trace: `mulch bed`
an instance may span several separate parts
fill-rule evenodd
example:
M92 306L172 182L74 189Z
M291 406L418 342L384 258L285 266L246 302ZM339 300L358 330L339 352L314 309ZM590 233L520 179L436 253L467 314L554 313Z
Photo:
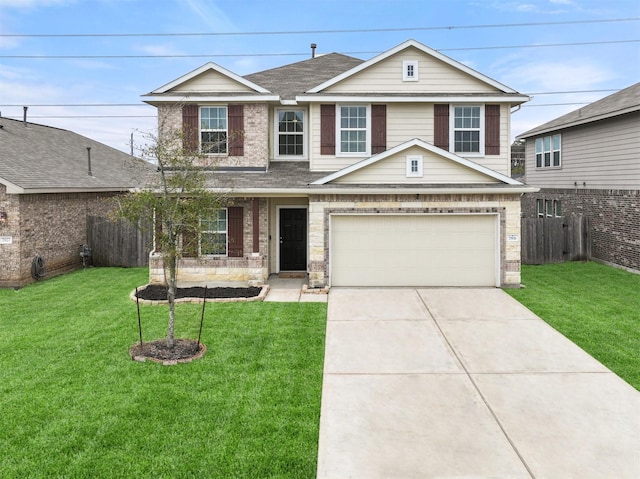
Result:
M137 343L132 346L129 351L132 358L146 358L160 362L186 362L185 360L195 359L201 356L207 350L203 343L198 344L197 340L187 339L174 339L174 348L169 348L165 339L148 342Z
M214 287L212 288L207 288L206 295L206 299L233 298L249 298L258 296L263 288L257 287ZM137 292L137 297L141 299L158 301L167 300L167 287L163 285L149 285ZM176 295L176 299L187 298L203 298L205 289L204 287L191 287L187 288L177 288Z

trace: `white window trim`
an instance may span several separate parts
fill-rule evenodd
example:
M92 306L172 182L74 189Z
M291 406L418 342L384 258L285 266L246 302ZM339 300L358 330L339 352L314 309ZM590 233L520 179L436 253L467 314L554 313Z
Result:
M450 152L463 157L485 157L485 119L484 104L468 103L456 103L454 104L450 104L449 133ZM455 107L480 107L479 148L479 152L455 152Z
M371 104L343 103L341 104L336 104L336 130L335 137L336 157L367 157L371 156ZM366 107L366 150L363 152L341 152L341 107Z
M406 155L406 177L423 177L423 155ZM416 172L412 171L412 161L417 161L417 168L418 168Z
M228 105L215 104L207 105L199 105L198 110L198 137L199 151L202 152L202 132L214 131L225 131L226 133L227 144L226 145L226 152L222 153L208 153L210 152L203 153L207 156L225 157L229 155L229 118ZM226 129L222 130L214 130L202 129L202 108L225 108L226 112Z
M402 62L403 73L403 81L408 82L415 82L419 81L419 62L416 60L406 60ZM413 66L413 76L409 76L408 73L409 66Z
M305 160L308 158L307 147L307 138L309 126L307 110L303 108L276 108L274 111L274 141L273 146L275 159L284 160ZM279 155L279 112L284 111L291 111L302 112L303 116L303 155Z
M225 236L226 240L225 245L225 254L202 254L202 235L205 231L202 230L202 219L200 219L200 225L198 241L198 250L199 256L208 257L227 257L229 253L229 221L228 208L219 208L225 211L226 221L226 225ZM217 230L215 233L219 233ZM206 232L211 232L210 230Z

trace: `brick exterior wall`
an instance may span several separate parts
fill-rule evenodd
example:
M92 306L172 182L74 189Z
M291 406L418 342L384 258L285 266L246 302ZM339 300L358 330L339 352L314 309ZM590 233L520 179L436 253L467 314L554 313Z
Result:
M395 213L399 214L412 213L448 214L457 213L497 213L500 219L501 285L507 287L514 287L520 285L520 241L507 241L508 234L520 236L520 195L468 195L422 195L418 198L414 195L355 195L351 196L321 195L311 196L309 202L309 287L316 288L327 286L329 279L329 226L331 213Z
M240 282L255 286L264 284L268 276L268 205L266 197L258 199L259 209L259 252L253 252L253 198L235 198L226 206L243 206L243 257L213 257L183 258L179 260L177 273L178 285L182 282L214 283ZM150 283L165 283L162 256L153 252L150 256Z
M592 241L591 248L592 258L636 270L640 270L640 190L563 189L542 189L537 193L525 194L522 199L522 211L523 217L537 217L537 209L536 200L561 200L563 216L576 215L583 215L589 217L591 222L591 230L590 234Z
M86 193L17 195L7 195L2 185L0 192L0 209L5 208L8 213L9 224L0 228L0 236L12 238L12 244L0 244L0 287L20 287L33 281L31 274L32 259L37 255L44 259L47 278L81 267L82 261L79 255L81 246L87 242L87 216L105 216L111 207L108 201L110 194Z
M244 156L210 156L206 157L207 166L216 167L261 167L266 168L268 164L269 126L268 104L244 104L244 130L251 133L244 135ZM158 129L161 138L168 133L182 131L182 105L158 105Z

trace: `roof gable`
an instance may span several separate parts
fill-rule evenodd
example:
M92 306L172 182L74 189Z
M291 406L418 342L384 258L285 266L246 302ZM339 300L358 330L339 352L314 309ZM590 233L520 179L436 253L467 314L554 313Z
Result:
M329 91L336 91L341 88L339 84L346 85L352 77L362 76L368 71L378 70L383 63L394 61L402 61L403 57L408 60L413 56L427 60L433 65L439 65L441 71L448 70L452 74L469 79L475 83L476 87L483 86L485 91L497 91L507 93L517 93L516 91L503 84L484 75L463 64L452 59L414 40L407 40L401 44L326 81L310 89L306 93L317 93ZM402 85L405 89L416 88L413 81ZM421 80L417 82L422 88L429 83ZM441 87L437 91L442 92ZM399 74L403 71L398 69Z
M271 93L267 89L252 82L212 62L210 62L194 70L152 91L151 95L175 92L236 92Z
M361 161L317 180L311 184L324 185L331 183L372 184L476 184L499 183L514 185L520 185L521 183L497 172L418 139L413 139L372 157ZM423 162L423 177L406 177L406 156L421 155Z

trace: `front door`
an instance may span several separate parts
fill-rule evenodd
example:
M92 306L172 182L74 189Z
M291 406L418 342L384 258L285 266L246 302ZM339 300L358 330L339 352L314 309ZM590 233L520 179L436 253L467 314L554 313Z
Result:
M281 208L279 217L280 225L280 271L306 271L307 267L307 210L304 208Z

